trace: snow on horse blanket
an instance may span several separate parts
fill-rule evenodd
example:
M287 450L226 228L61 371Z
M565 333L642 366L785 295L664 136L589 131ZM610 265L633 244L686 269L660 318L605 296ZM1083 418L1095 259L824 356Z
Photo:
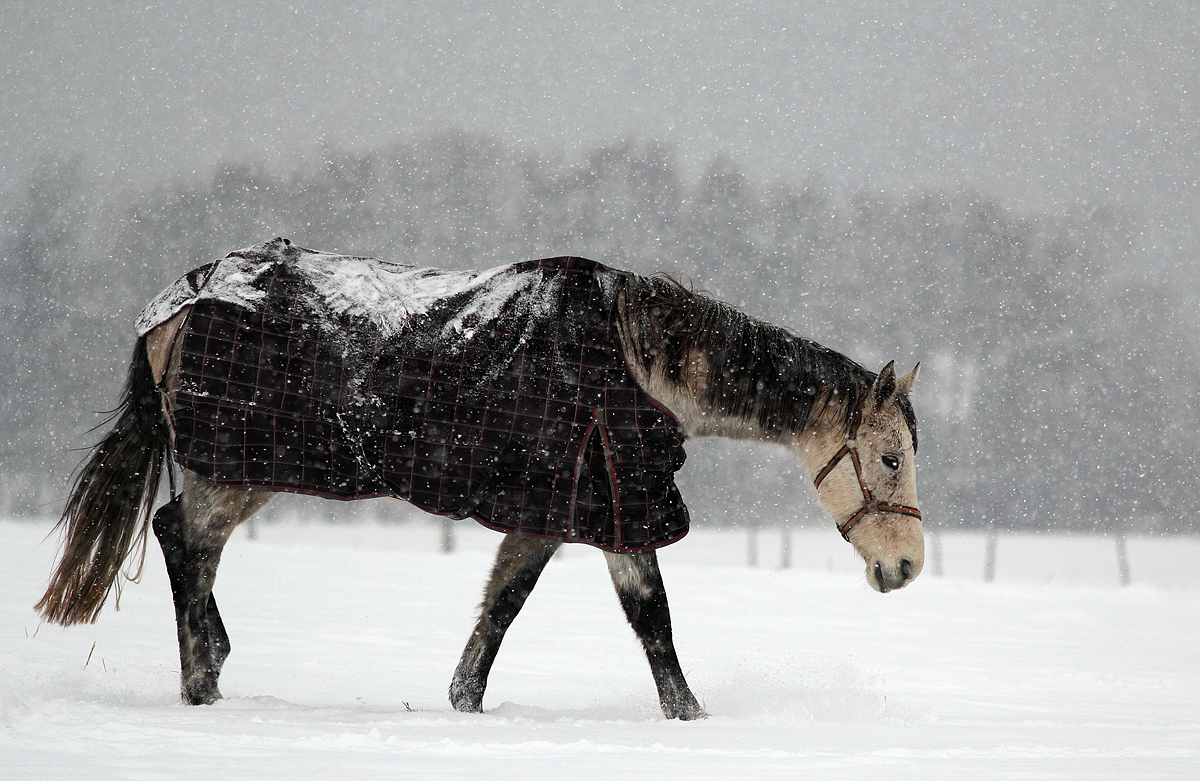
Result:
M179 336L179 388L170 411L176 462L219 485L299 492L340 499L400 497L431 513L474 519L491 528L627 552L662 546L687 534L689 516L673 480L684 460L683 432L675 419L641 390L630 374L615 339L616 299L630 275L581 258L555 258L518 263L478 273L445 271L305 250L281 238L194 270L163 291L138 317L139 336L191 306Z

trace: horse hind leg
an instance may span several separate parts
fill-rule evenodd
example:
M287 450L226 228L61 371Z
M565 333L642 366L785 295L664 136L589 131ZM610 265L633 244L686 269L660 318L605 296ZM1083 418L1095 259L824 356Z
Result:
M480 713L488 676L507 629L520 611L545 567L561 543L509 533L504 539L498 551L490 578L486 587L478 621L458 663L449 691L449 696L453 707L459 712Z
M151 524L162 549L171 588L176 617L181 670L181 697L189 704L209 704L220 697L216 681L229 648L228 637L222 626L215 632L208 614L208 604L211 599L211 577L216 574L210 568L207 577L209 588L208 597L201 606L196 595L206 580L201 561L193 555L193 546L189 545L182 497L177 497L157 511Z
M223 548L233 528L263 506L274 495L270 492L218 487L185 470L182 495L160 508L155 514L152 525L163 552L175 607L181 666L181 695L188 704L210 704L221 697L217 683L221 668L230 651L230 643L211 590Z
M643 645L658 693L662 710L666 717L687 720L706 718L706 713L691 691L685 679L673 643L673 635L667 598L655 551L627 554L605 553L611 577L622 607L631 626Z

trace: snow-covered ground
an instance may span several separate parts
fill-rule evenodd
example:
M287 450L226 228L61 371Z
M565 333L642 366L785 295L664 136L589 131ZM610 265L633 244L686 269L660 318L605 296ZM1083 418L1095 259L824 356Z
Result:
M983 537L960 534L943 539L945 577L925 573L911 588L882 596L869 590L849 548L832 528L794 532L794 568L779 570L777 534L762 532L759 568L745 567L746 533L701 530L661 552L680 655L693 688L712 716L701 723L667 722L660 715L647 665L619 610L599 553L569 545L551 564L505 643L491 677L483 716L452 712L445 695L499 536L461 523L456 554L438 553L436 524L417 521L398 525L267 524L252 542L240 530L226 551L216 591L234 647L220 684L226 699L207 708L179 704L173 614L160 555L152 548L141 584L126 586L118 612L109 607L93 627L40 626L32 609L57 554L49 523L0 521L0 779L337 778L611 779L920 778L1199 778L1200 764L1200 583L1195 577L1199 541L1130 539L1133 586L1119 589L1112 543L1095 538L1004 537L999 545L995 583L982 583Z

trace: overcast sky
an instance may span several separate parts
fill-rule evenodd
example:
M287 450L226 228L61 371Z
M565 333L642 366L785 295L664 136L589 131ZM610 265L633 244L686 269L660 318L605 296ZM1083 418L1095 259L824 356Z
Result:
M757 178L800 178L815 170L833 185L887 188L975 186L1018 207L1059 208L1085 202L1115 203L1142 210L1178 238L1199 223L1200 3L1133 0L1074 4L1032 0L959 3L846 0L831 2L640 2L514 3L497 0L368 3L201 0L177 3L111 1L100 6L15 1L0 10L0 184L10 193L41 155L78 152L117 187L207 170L220 159L292 159L316 149L321 139L355 150L448 127L493 134L521 148L577 154L607 140L633 135L673 144L686 173L693 176L715 152L728 152Z

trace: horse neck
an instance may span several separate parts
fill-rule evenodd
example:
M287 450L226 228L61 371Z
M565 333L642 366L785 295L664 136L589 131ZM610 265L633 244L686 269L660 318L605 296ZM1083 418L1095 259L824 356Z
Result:
M720 436L792 445L819 460L828 448L839 449L870 386L871 374L844 356L707 297L692 293L670 280L633 278L619 301L619 335L630 369L643 389L676 416L688 436Z

